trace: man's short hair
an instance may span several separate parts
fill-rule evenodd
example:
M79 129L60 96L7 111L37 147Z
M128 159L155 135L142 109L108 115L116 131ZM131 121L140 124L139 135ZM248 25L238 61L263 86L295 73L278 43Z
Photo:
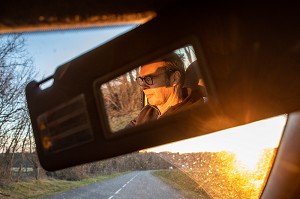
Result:
M184 56L182 54L178 54L174 52L172 52L154 61L161 61L166 62L166 64L165 68L167 72L167 75L170 77L171 74L176 71L179 71L181 76L180 81L180 86L182 86L184 82L185 78L185 70L183 60ZM171 72L168 72L169 71Z

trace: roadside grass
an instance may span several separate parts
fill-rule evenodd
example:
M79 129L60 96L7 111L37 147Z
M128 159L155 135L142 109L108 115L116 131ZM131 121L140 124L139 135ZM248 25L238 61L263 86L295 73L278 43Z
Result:
M195 199L210 199L209 195L192 179L182 171L180 170L175 169L173 170L161 170L153 171L152 174L153 175L159 178L166 183L175 189L183 194L188 198Z
M35 199L47 196L53 194L68 191L94 183L113 178L125 174L123 173L119 173L117 174L109 175L83 179L78 181L71 181L51 179L35 180L29 180L31 181L13 183L9 185L4 188L0 188L0 198L18 199L23 199L28 198Z

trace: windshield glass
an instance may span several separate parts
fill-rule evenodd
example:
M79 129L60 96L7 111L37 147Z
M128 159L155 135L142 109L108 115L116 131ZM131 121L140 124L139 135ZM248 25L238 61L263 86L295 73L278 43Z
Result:
M277 151L287 119L286 115L280 116L229 129L211 134L146 150L142 152L156 152L159 156L173 165L171 169L156 171L155 174L172 184L181 184L187 191L191 191L191 187L186 187L185 183L175 176L179 173L183 173L195 183L192 189L202 197L203 194L208 196L203 198L259 198L262 190L265 184Z
M261 192L272 165L286 120L286 116L281 116L239 127L159 147L149 149L102 161L91 163L53 172L46 171L40 166L35 149L34 140L23 91L27 83L33 79L39 81L53 74L57 67L82 54L138 26L132 25L80 30L31 33L11 35L0 35L0 93L1 97L0 110L0 195L5 197L18 198L46 197L53 198L132 198L258 198Z

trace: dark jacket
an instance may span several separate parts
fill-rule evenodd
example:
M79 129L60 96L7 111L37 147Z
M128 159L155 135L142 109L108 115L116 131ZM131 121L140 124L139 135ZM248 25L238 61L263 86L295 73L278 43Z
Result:
M170 107L162 116L159 110L156 106L148 105L145 106L141 111L137 117L131 121L130 122L126 127L126 128L131 127L142 124L149 121L156 120L160 117L166 116L177 112L182 110L184 108L188 107L193 104L200 101L204 103L203 93L201 89L202 88L200 88L196 90L192 90L190 95L187 96L182 102Z

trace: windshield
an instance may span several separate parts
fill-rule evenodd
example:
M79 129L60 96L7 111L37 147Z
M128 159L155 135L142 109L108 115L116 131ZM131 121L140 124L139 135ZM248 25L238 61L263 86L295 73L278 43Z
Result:
M205 193L209 196L205 198L259 198L262 190L265 184L272 166L281 138L287 119L286 115L280 116L233 128L207 135L167 145L146 150L146 152L155 152L165 160L173 164L172 170L167 170L155 172L161 178L168 181L173 178L173 183L184 183L175 177L179 171L187 176L195 182L194 188L199 195Z
M282 116L223 131L200 137L145 150L106 160L87 164L58 171L50 172L43 170L39 164L35 148L30 121L28 115L23 91L26 84L33 79L39 81L53 74L57 67L82 54L138 26L136 25L92 29L9 35L2 35L0 39L1 43L0 50L0 93L1 97L0 132L0 194L8 197L17 198L43 197L56 198L92 198L192 198L258 198L266 181L280 141L282 132L286 122L286 116Z

